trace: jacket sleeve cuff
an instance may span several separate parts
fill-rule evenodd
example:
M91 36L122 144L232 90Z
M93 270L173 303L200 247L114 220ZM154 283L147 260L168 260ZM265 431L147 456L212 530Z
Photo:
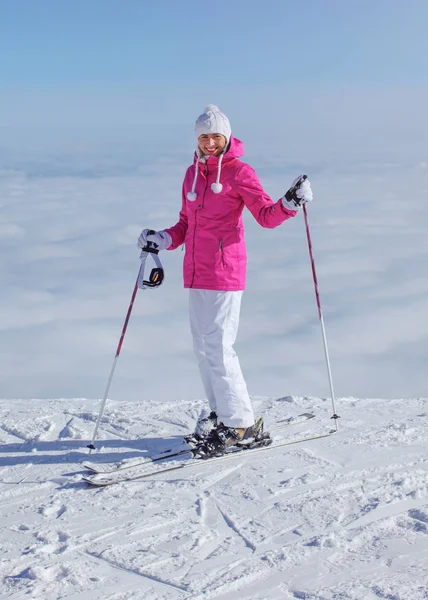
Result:
M293 216L297 214L298 210L298 208L293 202L289 202L284 195L281 199L281 203L283 210L288 214L292 212Z
M184 236L182 241L181 237L178 232L174 231L174 227L164 230L169 236L171 239L171 243L168 247L167 250L174 250L184 243Z

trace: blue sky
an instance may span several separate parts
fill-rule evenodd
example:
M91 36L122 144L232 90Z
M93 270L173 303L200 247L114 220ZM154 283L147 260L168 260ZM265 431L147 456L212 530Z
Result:
M428 47L426 32L428 5L424 0L359 0L267 0L259 4L242 0L219 0L209 3L181 0L63 0L0 0L0 80L2 84L39 88L44 86L113 85L129 86L138 85L216 86L250 84L282 85L288 83L340 85L345 84L426 84Z
M186 0L61 0L0 0L0 147L10 156L15 145L27 147L54 144L71 145L73 136L79 141L109 145L113 139L127 145L144 130L151 142L173 130L190 144L192 132L189 126L207 103L217 103L230 116L235 133L242 136L254 128L262 135L268 130L294 137L298 121L317 134L320 140L337 128L347 140L351 126L358 137L367 126L374 138L405 124L410 136L417 136L424 118L428 91L428 37L425 30L428 19L428 3L423 0L358 0L269 0L257 4L242 0L203 3ZM74 141L73 152L80 144Z

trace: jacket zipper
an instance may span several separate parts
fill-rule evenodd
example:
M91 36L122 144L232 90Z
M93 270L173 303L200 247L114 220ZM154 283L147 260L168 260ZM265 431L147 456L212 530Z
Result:
M190 287L192 288L194 283L196 269L195 252L195 241L196 235L197 221L198 207L195 212L195 223L193 237L193 272L192 279ZM207 188L208 180L208 163L206 163L206 167L205 172L206 178L204 192L202 197L201 204L203 204ZM197 161L195 168L199 168L199 162Z

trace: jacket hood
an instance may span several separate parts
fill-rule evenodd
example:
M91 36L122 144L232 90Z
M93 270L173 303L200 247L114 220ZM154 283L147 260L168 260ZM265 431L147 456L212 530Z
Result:
M197 193L195 192L197 179L199 170L199 164L203 163L217 168L217 175L216 182L211 185L212 191L217 194L221 193L223 187L220 181L221 175L221 166L223 161L227 162L240 157L244 154L244 147L242 142L231 135L229 146L226 152L223 153L218 156L200 157L196 151L194 155L194 163L195 171L193 183L191 191L187 193L187 199L190 201L195 201L197 197Z

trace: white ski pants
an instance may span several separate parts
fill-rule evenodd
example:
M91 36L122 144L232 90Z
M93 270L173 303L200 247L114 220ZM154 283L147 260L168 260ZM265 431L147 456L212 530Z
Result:
M242 291L224 291L189 289L189 310L191 331L193 338L193 343L203 384L210 408L217 413L218 420L228 426L241 428L250 426L254 424L254 415L246 384L243 376L238 358L233 348L238 331Z

